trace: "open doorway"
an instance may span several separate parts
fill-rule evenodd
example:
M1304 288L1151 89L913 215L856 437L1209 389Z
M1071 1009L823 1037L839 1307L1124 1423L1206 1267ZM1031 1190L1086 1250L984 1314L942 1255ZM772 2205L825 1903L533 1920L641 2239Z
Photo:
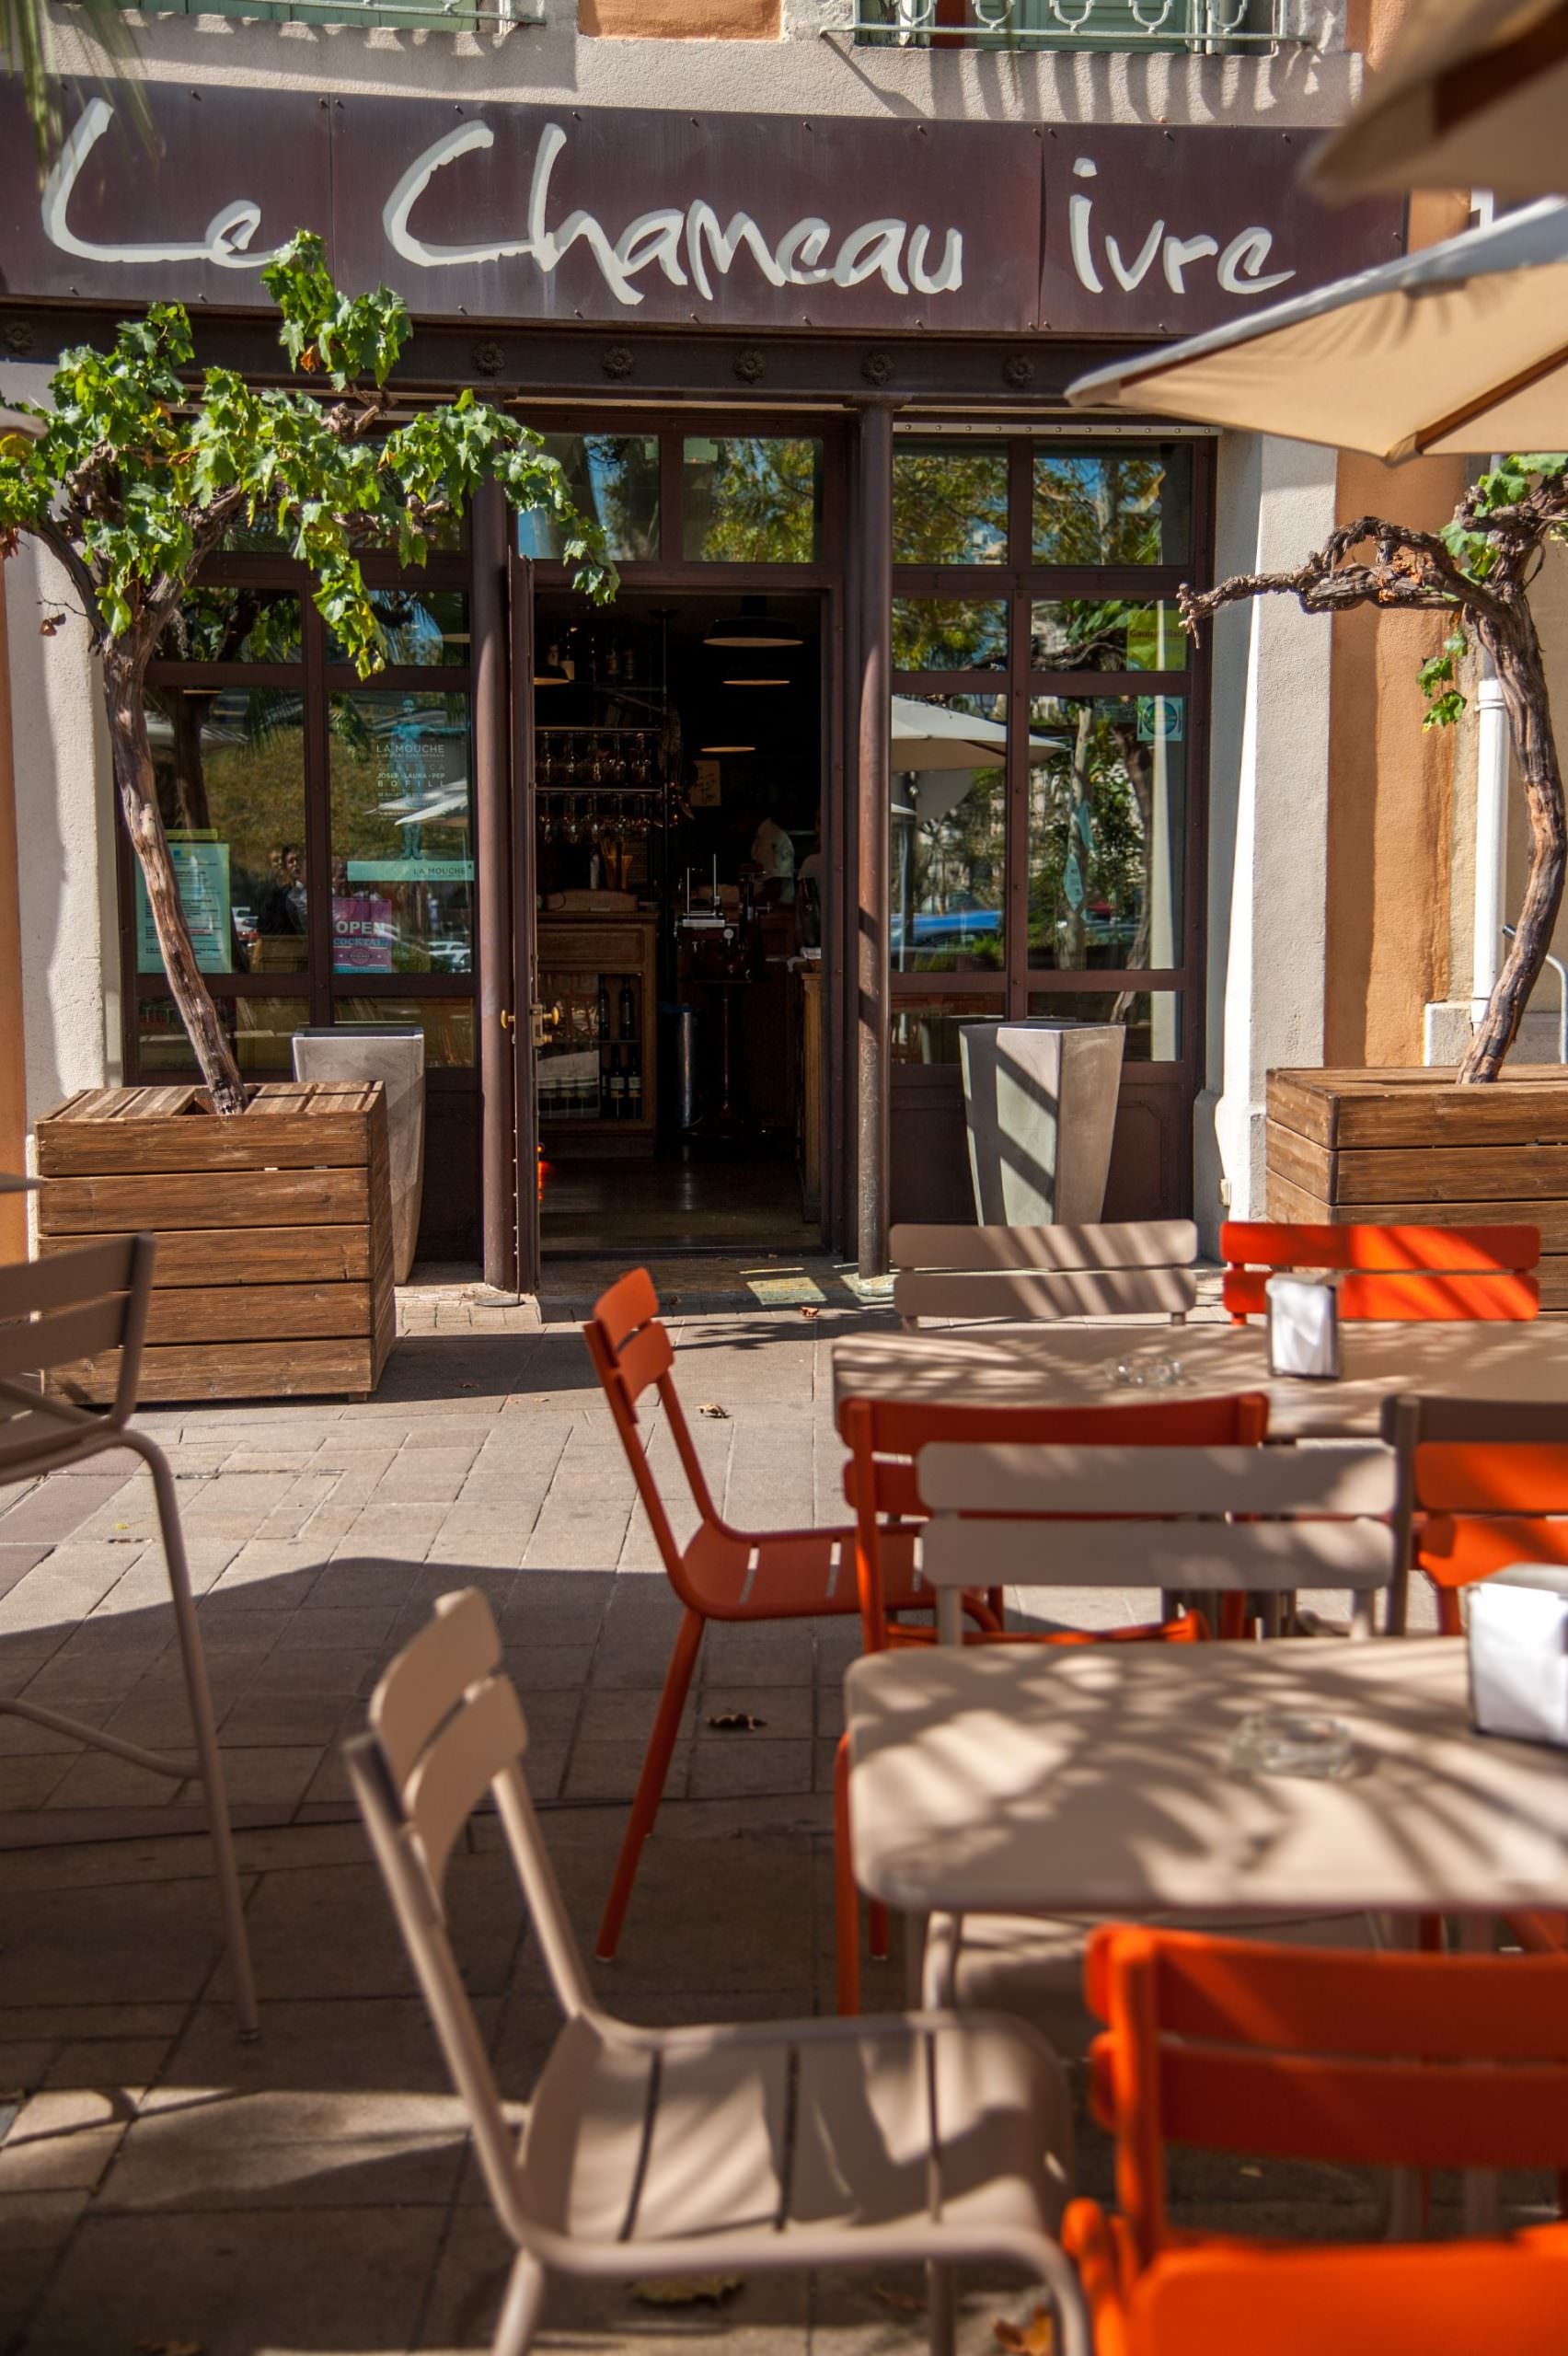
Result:
M681 1250L809 1251L821 1242L823 603L815 595L753 595L727 583L724 592L626 593L602 612L570 593L541 593L534 611L535 839L538 892L537 973L546 1038L536 1057L540 1164L540 1236L545 1255Z

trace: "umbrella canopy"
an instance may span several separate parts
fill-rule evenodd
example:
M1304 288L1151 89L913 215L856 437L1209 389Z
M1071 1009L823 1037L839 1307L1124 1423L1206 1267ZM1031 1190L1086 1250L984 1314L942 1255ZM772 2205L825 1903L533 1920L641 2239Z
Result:
M1239 323L1122 362L1077 380L1066 396L1076 407L1150 412L1362 451L1389 461L1424 454L1469 455L1563 448L1568 433L1568 202L1551 199L1493 224L1262 311Z
M890 766L895 772L936 769L972 770L999 765L1006 757L1007 730L1002 723L897 694L892 697L892 736Z
M1426 189L1488 189L1513 199L1568 191L1568 156L1563 128L1568 113L1568 0L1425 0L1370 83L1367 95L1340 132L1320 150L1307 177L1317 189L1335 196Z

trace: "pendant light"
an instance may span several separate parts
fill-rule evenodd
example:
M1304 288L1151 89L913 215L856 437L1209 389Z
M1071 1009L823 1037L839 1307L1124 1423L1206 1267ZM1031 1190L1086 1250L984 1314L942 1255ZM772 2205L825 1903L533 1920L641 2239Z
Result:
M738 615L715 619L703 642L711 647L753 650L799 646L804 643L801 634L771 618L766 597L755 595L741 598Z

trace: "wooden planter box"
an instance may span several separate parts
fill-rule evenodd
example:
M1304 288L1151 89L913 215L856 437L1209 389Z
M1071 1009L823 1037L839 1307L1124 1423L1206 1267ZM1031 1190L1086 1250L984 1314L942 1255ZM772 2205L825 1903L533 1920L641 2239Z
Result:
M379 1381L395 1334L386 1111L381 1085L277 1083L258 1087L244 1115L221 1121L195 1086L145 1087L80 1091L37 1125L40 1255L66 1249L89 1238L149 1230L158 1238L155 1287L138 1395L147 1403L338 1393L368 1396ZM88 1361L60 1375L94 1399L112 1396L113 1365Z
M1525 1223L1539 1228L1543 1241L1539 1281L1542 1310L1568 1311L1568 1075L1562 1067L1511 1067L1498 1083L1458 1088L1451 1069L1426 1068L1355 1071L1281 1070L1269 1074L1266 1136L1268 1217L1313 1224L1408 1223L1445 1226Z

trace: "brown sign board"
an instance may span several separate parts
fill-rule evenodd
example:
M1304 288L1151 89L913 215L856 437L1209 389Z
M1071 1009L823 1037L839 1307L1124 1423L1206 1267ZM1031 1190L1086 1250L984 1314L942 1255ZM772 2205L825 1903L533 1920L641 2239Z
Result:
M493 322L902 332L1143 337L1193 332L1390 256L1401 248L1402 208L1385 202L1336 210L1315 203L1297 184L1306 136L1252 130L863 121L446 102L213 87L146 86L160 148L150 156L110 95L88 84L68 89L66 147L40 192L14 87L0 89L0 297L143 304L167 298L233 311L266 307L260 267L296 227L317 230L340 284L396 286L416 317Z

